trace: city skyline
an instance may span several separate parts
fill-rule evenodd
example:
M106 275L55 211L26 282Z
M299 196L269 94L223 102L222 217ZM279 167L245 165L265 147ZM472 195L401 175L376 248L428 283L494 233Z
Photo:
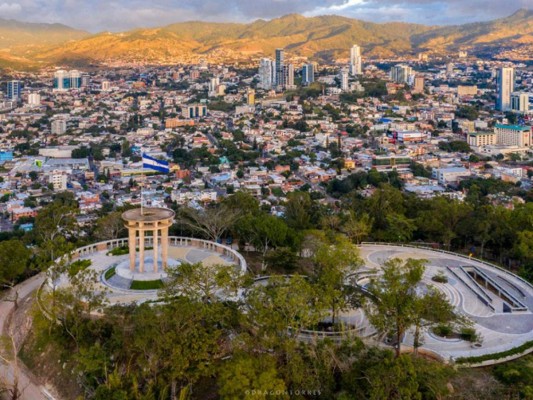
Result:
M328 15L334 14L374 22L388 22L395 21L433 25L450 25L486 21L507 16L522 8L531 9L530 0L512 0L504 3L497 0L475 0L463 1L455 0L445 3L434 0L419 0L398 2L394 0L372 0L368 1L356 0L297 1L277 0L276 7L272 7L272 1L262 0L247 2L240 0L231 0L227 2L195 2L188 0L175 1L171 0L156 0L148 4L137 0L129 2L122 1L110 2L95 0L83 2L75 0L65 1L58 0L44 3L40 0L26 0L15 3L3 2L0 7L3 18L29 22L59 23L93 32L110 31L114 32L138 28L162 26L173 23L187 21L230 22L249 22L259 19L272 19L293 13L309 16ZM484 12L480 15L481 6Z

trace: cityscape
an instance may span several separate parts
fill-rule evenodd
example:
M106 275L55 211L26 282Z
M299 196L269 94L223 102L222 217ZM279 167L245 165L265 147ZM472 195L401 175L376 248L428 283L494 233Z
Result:
M434 2L389 2L393 7L385 13L375 0L293 4L258 0L254 6L231 0L226 11L215 4L210 11L185 1L173 8L159 1L118 17L120 1L85 19L73 11L70 27L68 5L40 14L28 2L25 16L15 7L4 7L9 19L0 19L0 333L0 400L362 399L533 399L533 9L523 8L527 2L511 1L508 8L488 0L486 15L478 15L477 0L466 1L461 12ZM169 14L153 19L154 7Z

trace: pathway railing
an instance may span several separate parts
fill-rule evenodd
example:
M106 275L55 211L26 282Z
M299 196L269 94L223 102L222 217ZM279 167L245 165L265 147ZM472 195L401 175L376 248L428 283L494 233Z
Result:
M495 268L503 272L511 275L519 280L524 284L533 290L533 285L528 281L506 269L499 266L474 257L469 257L462 254L452 252L440 249L436 249L431 247L424 246L420 246L412 244L389 243L385 242L362 242L361 245L373 245L390 246L403 247L414 248L432 251L451 255L462 258L466 260L472 261L483 264L490 267Z
M240 267L241 272L245 273L248 269L247 263L243 256L231 248L225 245L210 241L201 239L184 237L171 236L168 238L170 247L193 247L214 252L229 259ZM116 248L128 246L128 238L121 238L112 240L104 241L96 243L76 249L71 254L73 260L102 251L110 251ZM144 241L145 247L153 247L153 236L145 236ZM137 245L139 242L139 238L137 238Z

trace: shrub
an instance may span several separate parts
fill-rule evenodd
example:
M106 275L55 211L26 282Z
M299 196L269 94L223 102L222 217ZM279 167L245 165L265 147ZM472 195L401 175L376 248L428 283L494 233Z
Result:
M474 342L478 340L478 336L476 330L473 328L462 328L459 335L461 339L471 342Z
M104 277L105 275L105 279L108 280L112 278L116 273L116 266L114 266L106 271Z
M68 271L69 276L72 277L76 275L79 272L86 269L87 268L92 265L92 261L87 259L88 260L78 260L70 264Z
M160 278L159 280L147 281L132 281L130 288L132 290L155 290L163 288L164 284Z
M436 282L441 283L448 283L448 277L441 272L437 273L439 274L434 275L431 279Z
M129 247L127 246L122 246L113 249L108 252L107 251L107 255L118 256L122 255L129 254Z
M529 341L518 347L505 351L497 353L487 354L479 356L465 357L461 357L456 360L456 363L461 364L467 363L470 364L474 364L479 363L490 360L496 360L519 354L524 352L529 349L533 347L533 341Z
M433 332L437 335L443 337L448 337L452 335L453 334L453 330L451 326L442 324L433 328Z

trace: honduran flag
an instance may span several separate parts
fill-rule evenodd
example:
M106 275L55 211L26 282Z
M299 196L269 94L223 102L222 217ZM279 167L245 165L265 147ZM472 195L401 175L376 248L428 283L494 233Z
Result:
M167 161L161 160L156 159L147 155L147 154L143 153L142 158L143 164L143 168L146 168L158 171L164 173L168 173L169 171L169 164Z

